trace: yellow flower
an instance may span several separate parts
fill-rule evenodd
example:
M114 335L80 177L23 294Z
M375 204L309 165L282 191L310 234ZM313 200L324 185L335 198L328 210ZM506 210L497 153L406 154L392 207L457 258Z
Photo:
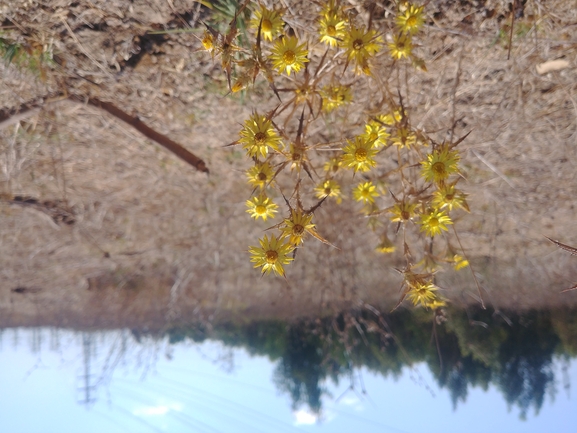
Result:
M442 307L447 306L446 301L440 298L436 298L428 303L426 306L428 308L435 310Z
M424 23L424 18L423 14L424 6L416 6L411 4L407 4L405 10L399 12L396 19L397 25L401 30L402 32L406 33L413 34L417 33L420 28Z
M282 19L282 11L276 10L270 10L263 6L262 5L260 10L256 10L254 18L250 22L250 27L258 31L259 26L260 24L262 38L271 42L283 29L284 23Z
M389 136L385 126L374 120L370 120L365 126L365 131L361 136L368 141L372 142L373 148L378 148L386 145L386 140Z
M373 158L377 154L377 150L373 148L372 143L358 136L353 142L347 140L348 145L343 148L344 155L343 156L343 162L346 167L353 168L355 172L359 171L364 172L368 171L377 164Z
M433 207L440 209L447 207L450 211L454 208L460 208L465 210L469 213L469 208L468 204L466 200L466 194L456 188L454 184L450 185L444 185L440 186L438 190L433 193L433 198L432 203Z
M250 157L258 157L259 154L266 158L269 147L277 151L280 151L281 139L273 127L271 120L264 116L255 113L246 121L244 126L240 133L241 137L239 141Z
M327 113L347 103L351 102L352 98L352 93L350 87L339 85L329 85L323 87L320 92L323 101L322 106L323 111L327 112Z
M214 39L212 34L207 30L205 30L202 37L201 42L205 50L210 51L212 51L214 47Z
M281 74L284 70L289 76L292 70L297 72L309 61L307 57L308 51L305 47L305 43L298 45L298 39L292 35L278 40L272 49L271 58L274 67L278 69Z
M336 0L328 0L325 4L320 13L322 17L323 16L342 16L342 10L340 6L338 5L338 1Z
M281 238L289 237L289 244L297 246L303 242L303 237L307 231L313 231L315 226L312 222L313 215L304 213L300 211L291 210L291 219L284 219L285 225L282 229Z
M401 110L394 110L394 111L390 113L385 115L381 115L377 117L379 121L383 123L387 126L392 126L400 122L401 122L402 118Z
M364 203L374 203L374 198L380 196L376 190L376 186L370 181L367 182L361 183L360 182L357 186L353 191L353 196L356 201L361 201Z
M399 34L393 36L393 41L388 44L391 55L394 59L408 58L411 54L412 48L412 41L410 36L405 34Z
M334 157L325 163L323 168L325 172L331 173L333 174L337 173L340 168L341 168L343 163L341 158L337 157Z
M315 189L315 196L320 199L327 197L332 197L336 199L336 202L340 204L342 201L342 195L340 185L335 181L331 179L328 179L319 184Z
M267 197L264 194L246 201L247 208L248 208L246 212L250 214L251 217L256 219L261 218L265 221L269 217L274 219L274 215L277 211L278 207L271 199Z
M420 304L425 307L429 307L431 303L437 300L437 296L435 292L438 290L432 283L417 283L412 286L407 294L410 301L416 306Z
M281 276L284 276L284 270L283 265L290 263L294 259L288 256L293 250L294 248L273 235L271 235L270 239L265 235L263 239L259 240L260 246L252 246L248 249L251 256L251 262L255 263L254 268L262 267L262 274L268 274L272 271Z
M418 205L416 204L411 204L407 202L403 201L395 204L391 210L392 215L390 220L393 222L405 222L410 220L416 215L415 211Z
M385 233L381 238L380 242L376 248L376 251L382 253L391 253L395 251L395 246Z
M254 166L249 169L246 174L249 182L252 186L257 187L263 188L272 181L274 174L272 168L268 162L258 163Z
M376 54L381 48L381 39L376 34L376 30L366 30L363 28L357 28L351 25L350 29L345 35L343 42L343 46L349 61L355 60L357 71L358 73L359 67L364 73L370 72L368 69L368 60Z
M338 43L342 41L344 37L345 33L345 23L343 19L336 15L322 15L319 24L319 33L321 37L321 42L326 44L332 47L336 47Z
M458 168L457 165L460 159L459 153L453 150L449 150L448 145L444 145L439 148L435 149L431 154L427 155L427 160L421 162L422 168L422 175L426 181L430 182L432 181L440 185L452 174L458 172Z
M421 231L425 231L429 236L433 237L438 234L440 234L442 230L448 231L447 225L453 224L451 218L442 211L436 209L432 209L427 213L423 214L419 223L421 226Z
M453 266L455 270L459 270L468 266L469 264L468 260L458 254L455 254L452 258Z
M415 144L417 140L416 134L407 126L403 126L397 125L394 129L391 139L392 143L397 146L401 148L405 147L409 148Z

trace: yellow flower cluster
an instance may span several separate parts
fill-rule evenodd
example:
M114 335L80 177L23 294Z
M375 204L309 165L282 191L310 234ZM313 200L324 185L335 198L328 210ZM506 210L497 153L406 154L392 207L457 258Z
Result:
M363 14L356 14L352 5L338 0L320 0L314 27L303 24L293 12L277 6L270 8L259 2L243 2L227 33L223 35L209 26L199 39L202 48L221 60L231 93L247 94L262 76L272 91L269 99L262 98L262 88L243 101L256 102L257 109L243 123L236 143L242 148L248 162L244 176L252 192L245 209L252 220L274 221L257 245L249 247L250 261L265 274L286 275L286 267L296 258L296 250L308 244L310 237L332 246L319 232L316 212L320 207L353 206L363 214L369 227L375 234L375 251L381 253L402 253L408 264L403 272L405 288L401 300L408 299L413 305L436 309L445 305L431 274L446 263L458 270L468 265L466 252L453 246L454 213L469 210L466 193L458 188L460 153L456 143L439 143L412 122L411 104L408 77L396 72L408 70L403 62L408 61L418 70L426 71L425 62L418 57L419 45L415 43L426 23L425 6L401 0L389 16L363 21ZM241 27L237 22L248 9L253 14L247 27L249 42L242 44L237 37ZM361 98L354 93L361 86L375 92L375 98ZM391 86L396 78L398 89ZM287 204L281 207L279 197Z

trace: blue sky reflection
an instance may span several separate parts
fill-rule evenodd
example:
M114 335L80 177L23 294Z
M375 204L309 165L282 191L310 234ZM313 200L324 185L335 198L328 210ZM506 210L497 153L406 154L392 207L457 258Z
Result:
M146 340L137 344L128 331L111 331L94 334L88 364L86 360L86 336L69 330L3 330L0 357L0 380L3 385L0 400L2 430L12 432L175 432L316 432L341 433L361 430L365 432L485 432L489 430L513 432L542 432L553 428L557 432L573 432L577 423L575 399L561 381L563 364L568 368L565 375L572 379L577 377L576 362L569 364L558 359L554 363L557 392L555 396L548 395L538 416L531 410L524 421L519 418L519 408L509 409L500 392L492 384L486 392L476 387L470 390L466 402L453 410L448 390L438 388L427 366L422 364L404 370L397 380L372 374L363 369L355 370L355 378L341 380L338 386L329 381L322 384L328 393L322 396L323 408L320 418L305 407L292 410L289 396L278 392L272 380L275 367L266 357L250 357L245 350L228 348L217 342L209 341L199 344L186 342L170 345L164 340Z

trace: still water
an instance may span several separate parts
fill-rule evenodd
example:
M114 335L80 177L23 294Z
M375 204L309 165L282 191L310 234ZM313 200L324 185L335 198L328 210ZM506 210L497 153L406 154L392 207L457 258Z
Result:
M234 325L207 326L202 324L176 327L154 334L136 330L84 331L52 328L4 329L1 334L0 363L2 430L13 432L317 432L462 432L491 431L524 432L540 431L574 432L577 421L576 401L572 387L577 376L573 311L534 311L519 315L511 314L489 320L486 312L473 313L449 311L447 323L433 324L429 316L404 312L375 320L368 312L356 312L308 322L286 323L271 321Z

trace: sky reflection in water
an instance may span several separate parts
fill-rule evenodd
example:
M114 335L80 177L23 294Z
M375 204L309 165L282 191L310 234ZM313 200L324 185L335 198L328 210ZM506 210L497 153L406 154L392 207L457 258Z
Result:
M352 375L340 376L338 386L329 379L322 381L321 412L316 414L303 404L293 408L289 394L278 392L278 360L273 362L263 356L250 356L245 349L228 347L214 340L195 343L188 340L169 345L167 339L142 338L139 344L130 331L108 331L91 334L60 330L3 330L0 363L2 430L13 432L191 432L349 432L361 430L365 432L473 432L477 431L538 432L552 429L557 432L573 432L577 423L575 399L563 385L568 376L573 383L577 374L577 362L569 363L556 355L553 365L555 396L547 395L538 415L531 409L523 422L518 407L508 408L501 391L490 385L487 391L477 388L469 389L465 404L460 403L454 411L448 389L440 389L428 366L421 362L410 368L405 366L397 379L376 374L363 367L353 369Z

